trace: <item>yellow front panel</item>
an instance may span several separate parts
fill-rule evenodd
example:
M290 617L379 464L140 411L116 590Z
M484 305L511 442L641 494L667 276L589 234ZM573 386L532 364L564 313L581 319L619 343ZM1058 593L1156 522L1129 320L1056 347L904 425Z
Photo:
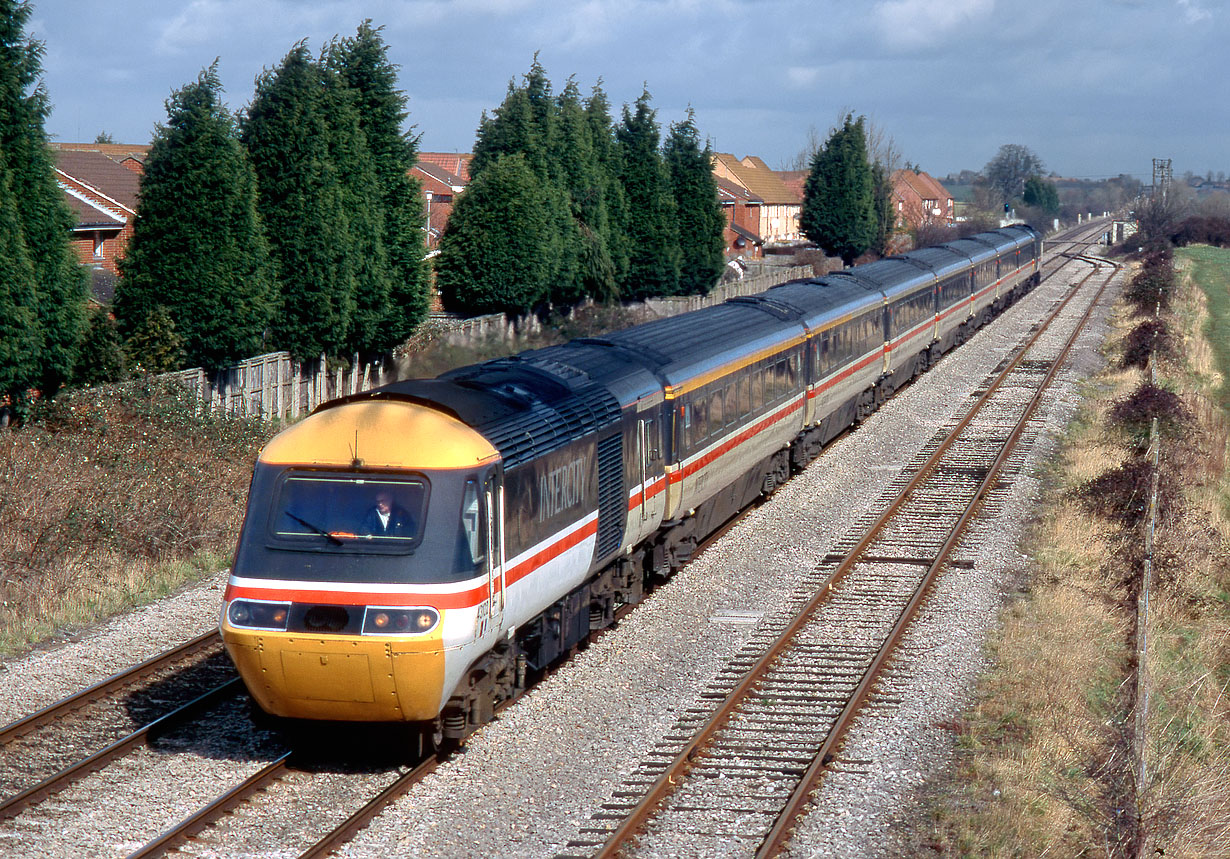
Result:
M362 653L282 650L281 660L287 695L293 698L321 701L368 703L375 701L369 657Z
M438 715L444 691L445 658L439 632L408 638L361 636L305 636L301 634L238 630L224 624L223 633L225 645L251 694L266 711L284 717L315 719L369 721L414 721L431 719Z

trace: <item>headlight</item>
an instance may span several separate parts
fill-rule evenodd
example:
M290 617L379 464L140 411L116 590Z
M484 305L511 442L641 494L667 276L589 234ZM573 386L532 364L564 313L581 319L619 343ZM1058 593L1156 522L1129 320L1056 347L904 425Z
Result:
M424 608L402 608L368 607L365 613L363 628L363 634L392 635L414 635L429 632L438 623L439 615L434 609Z
M231 625L237 627L283 631L287 629L290 603L277 603L238 599L231 602L228 608L227 617Z

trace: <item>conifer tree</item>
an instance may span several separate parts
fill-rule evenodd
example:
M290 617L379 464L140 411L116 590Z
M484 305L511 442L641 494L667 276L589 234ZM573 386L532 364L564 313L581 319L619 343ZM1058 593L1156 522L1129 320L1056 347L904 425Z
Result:
M596 155L592 129L575 80L570 78L558 101L558 136L557 159L560 165L562 180L571 200L572 213L579 231L580 251L575 290L579 297L589 296L600 301L611 300L617 293L616 274L609 247L611 231L607 202L607 181Z
M257 211L256 178L238 139L235 121L223 104L216 60L196 81L175 92L167 102L168 122L157 127L141 183L141 212L122 265L113 308L125 338L146 327L146 318L159 305L170 316L182 341L184 358L189 364L215 370L262 351L276 298L276 285L268 247Z
M607 249L612 265L616 291L626 278L629 264L627 228L628 220L627 204L621 181L622 170L620 148L616 138L609 102L600 82L592 88L590 96L585 103L585 113L589 128L596 172L607 214Z
M527 312L547 299L551 283L552 261L542 248L551 246L552 216L543 201L543 184L523 154L505 154L488 161L482 173L469 184L465 193L457 200L440 243L440 254L436 260L437 283L446 308L467 313L507 312L514 315Z
M545 159L538 129L535 123L528 92L525 87L518 87L510 79L504 101L490 116L484 111L481 117L469 169L471 180L476 180L491 162L502 155L521 154L529 164L545 166ZM544 168L539 175L545 174Z
M87 333L80 349L72 380L74 384L88 386L120 381L127 376L126 361L117 323L105 308L96 306L90 312Z
M680 254L679 290L685 294L707 294L720 277L725 264L723 233L725 219L717 198L717 187L713 172L711 147L707 143L701 148L693 111L689 108L686 120L672 125L664 145L664 158L669 172L676 209Z
M556 303L571 304L586 296L582 259L585 249L567 186L567 171L560 151L559 106L552 96L551 85L536 56L520 87L510 83L505 101L492 117L483 116L471 168L471 179L477 179L492 159L500 155L521 154L537 177L541 203L552 225L549 244L539 249L549 263L547 300Z
M125 365L135 372L154 374L173 371L184 366L184 339L178 334L172 317L165 306L156 304L142 320L140 324L123 343Z
M871 249L881 256L887 255L896 220L892 204L892 187L890 171L881 163L873 162L872 167L874 190L874 208L876 220L876 236Z
M348 336L344 342L347 353L358 351L367 356L391 349L398 342L391 339L385 325L391 314L392 273L384 242L384 202L377 179L373 157L360 123L359 93L345 84L339 75L322 62L319 70L327 91L321 102L328 128L331 165L339 184L342 205L345 212L344 241L350 255L353 303Z
M273 328L275 344L302 359L325 353L340 355L349 344L355 304L356 253L350 242L350 214L347 210L348 191L333 159L334 125L324 70L311 58L304 43L295 45L279 66L258 76L253 100L241 122L241 136L258 179L258 204L281 284L281 297Z
M801 216L801 227L806 236L827 252L841 257L847 266L876 242L878 222L875 198L875 180L868 156L863 116L856 121L848 113L841 128L836 129L822 148L812 156L810 173L805 183L805 193Z
M26 250L21 221L11 187L11 177L7 168L0 167L0 406L7 396L10 403L20 406L28 389L37 383L39 372L38 356L42 347L41 329L38 322L35 271Z
M74 221L55 180L54 161L43 126L51 108L40 78L44 45L27 37L24 31L33 9L28 3L17 0L0 0L0 166L7 170L17 223L26 250L26 264L17 260L13 246L7 245L0 252L11 257L3 264L11 271L20 271L28 264L34 271L35 303L22 305L34 313L41 343L36 381L46 395L53 394L71 373L86 326L87 289L85 271L77 262L69 237Z
M365 343L366 350L384 351L406 339L427 315L428 298L423 227L425 217L420 186L408 175L417 158L417 139L401 129L406 116L406 95L396 88L398 67L389 61L379 27L373 27L369 19L361 24L355 36L333 42L327 54L327 63L342 83L354 90L359 125L366 138L381 199L383 223L382 239L389 272L389 292L386 318L373 320L373 333Z
M675 294L679 284L679 242L675 219L675 204L671 192L669 176L659 148L660 134L655 112L649 107L650 95L646 89L635 104L635 110L623 107L623 121L616 131L620 149L621 179L629 211L637 214L626 221L626 230L629 264L620 294L627 299Z

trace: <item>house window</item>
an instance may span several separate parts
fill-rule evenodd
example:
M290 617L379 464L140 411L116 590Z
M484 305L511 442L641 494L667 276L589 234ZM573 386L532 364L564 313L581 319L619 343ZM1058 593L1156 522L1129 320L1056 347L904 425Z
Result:
M102 234L99 232L93 232L93 257L96 259L104 259L104 240Z

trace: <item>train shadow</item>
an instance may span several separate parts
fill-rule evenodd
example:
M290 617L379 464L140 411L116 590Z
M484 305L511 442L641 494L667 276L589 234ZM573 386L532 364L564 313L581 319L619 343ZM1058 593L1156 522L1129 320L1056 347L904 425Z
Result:
M193 754L212 759L247 761L272 761L291 751L295 769L324 772L377 772L422 761L421 732L413 725L336 722L312 722L275 718L262 712L238 681L238 675L226 654L219 652L129 690L121 701L133 731L150 724L148 746L154 753L170 755Z

